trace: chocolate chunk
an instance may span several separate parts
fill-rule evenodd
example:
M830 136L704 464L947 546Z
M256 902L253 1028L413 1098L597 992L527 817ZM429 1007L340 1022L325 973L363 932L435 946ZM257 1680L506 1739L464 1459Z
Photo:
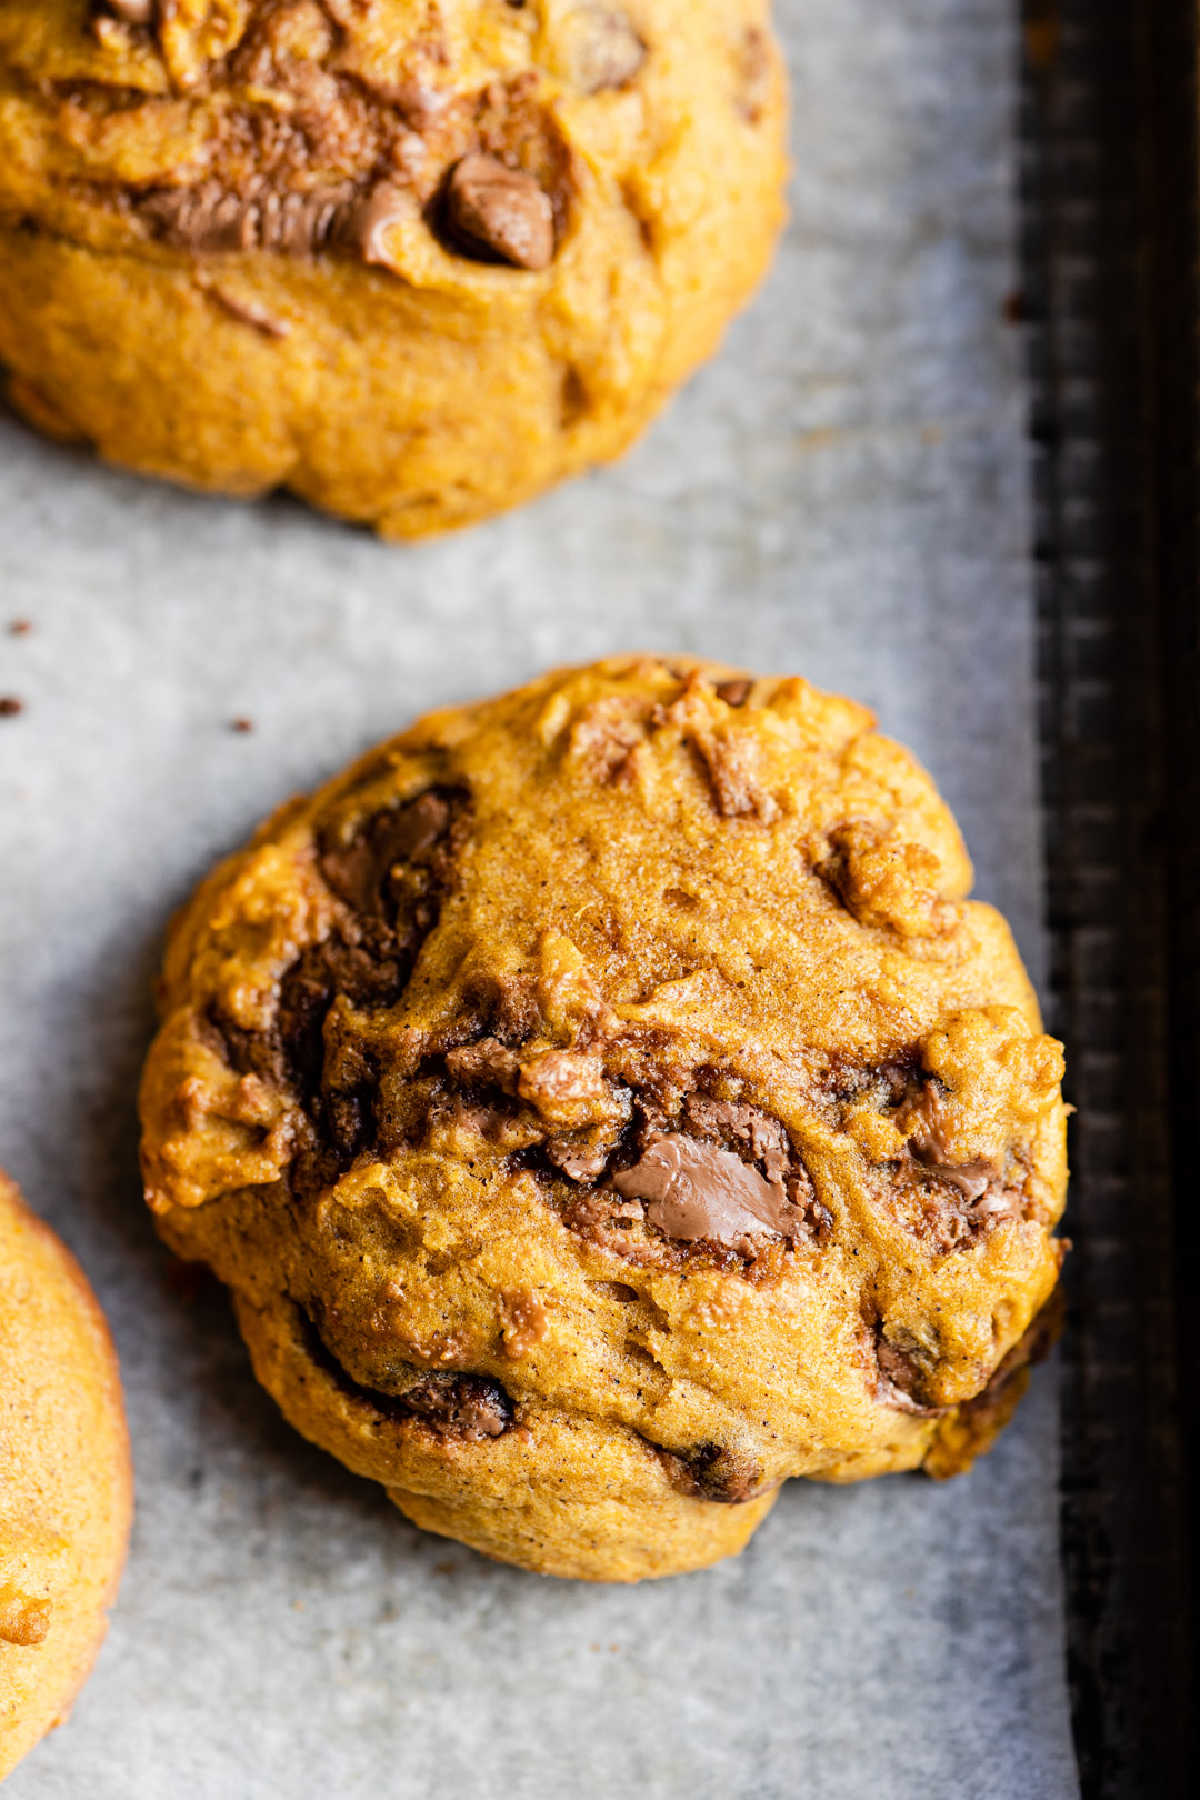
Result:
M582 710L575 721L570 734L571 753L591 780L608 785L618 785L628 780L634 770L634 753L647 736L645 720L633 713L625 701L616 696L594 702Z
M615 1176L614 1185L622 1197L647 1201L647 1220L668 1236L686 1242L705 1239L734 1248L753 1235L771 1232L791 1238L797 1234L799 1218L788 1202L781 1182L770 1182L732 1152L678 1133L669 1133L653 1140L635 1167Z
M835 1105L854 1106L871 1100L887 1115L897 1116L907 1138L902 1154L877 1166L872 1184L873 1199L902 1227L937 1256L966 1247L1001 1223L1025 1217L1031 1205L1026 1164L1018 1150L999 1160L983 1157L957 1161L953 1152L944 1088L921 1069L916 1050L892 1062L869 1069L835 1063L830 1070L830 1092Z
M439 1371L424 1374L398 1398L414 1415L439 1432L472 1441L501 1436L513 1423L513 1404L500 1384L490 1378Z
M914 1159L907 1165L894 1166L879 1187L877 1199L903 1228L938 1256L969 1247L980 1235L1002 1223L1023 1217L1027 1203L1022 1188L998 1175L988 1164L966 1165L956 1168L927 1167Z
M611 1153L611 1146L599 1141L578 1142L573 1139L549 1139L545 1148L548 1159L569 1181L584 1183L597 1180L605 1172Z
M715 690L719 698L732 708L739 708L745 704L753 687L753 681L749 678L733 678L718 683Z
M956 906L941 895L944 875L938 856L922 844L906 840L893 824L862 819L844 822L829 833L827 854L815 863L815 869L854 920L868 929L892 930L905 938L933 937L952 928L958 916Z
M496 1038L487 1038L477 1042L459 1047L448 1052L445 1060L448 1073L457 1080L470 1084L493 1086L510 1095L516 1095L520 1069L519 1058L514 1050L503 1045Z
M715 808L722 818L751 817L764 824L773 822L779 815L779 805L760 781L755 744L739 730L720 728L716 732L698 734L691 740L709 783Z
M447 1371L424 1371L407 1364L397 1366L395 1391L370 1387L355 1380L332 1350L312 1318L302 1309L297 1309L298 1331L306 1353L346 1395L392 1421L416 1420L439 1435L471 1443L502 1436L514 1423L514 1406L504 1387L490 1377Z
M356 211L353 224L353 234L364 262L388 268L393 266L388 244L388 233L394 225L417 216L416 198L410 189L396 182L379 182Z
M743 1452L714 1444L706 1444L686 1453L673 1452L660 1445L651 1446L657 1451L672 1484L678 1491L692 1497L723 1504L741 1504L763 1493L763 1470L757 1459Z
M935 1083L927 1080L911 1112L914 1128L907 1147L913 1162L933 1177L942 1189L952 1190L945 1200L958 1217L943 1221L939 1236L949 1240L947 1247L976 1234L979 1230L1022 1215L1025 1200L1019 1185L1005 1180L1005 1170L992 1159L976 1158L960 1164L952 1160L948 1142L948 1125L944 1097Z
M958 1166L951 1162L948 1141L950 1128L943 1092L935 1082L926 1080L911 1110L913 1129L908 1146L910 1154L924 1166L959 1188L969 1203L978 1200L992 1181L1001 1173L992 1162L978 1159Z
M446 219L456 242L469 254L532 271L548 268L554 254L554 221L551 201L532 176L511 168L494 156L476 153L464 157L452 170L446 190Z
M562 22L565 58L570 79L575 87L588 94L623 87L636 76L647 56L646 46L626 12L620 8L598 4L586 4L574 8Z
M19 697L11 695L0 696L0 717L14 717L22 713L24 709L24 703Z

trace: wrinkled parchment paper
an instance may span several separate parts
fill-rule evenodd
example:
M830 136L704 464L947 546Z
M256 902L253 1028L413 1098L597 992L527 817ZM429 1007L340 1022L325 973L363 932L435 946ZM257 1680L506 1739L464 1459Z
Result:
M111 1316L122 1359L136 1450L139 1508L131 1558L107 1647L72 1720L11 1778L11 1800L558 1800L641 1794L656 1800L1054 1800L1077 1793L1064 1691L1053 1374L1043 1369L1016 1427L973 1475L945 1486L905 1477L843 1491L793 1483L740 1561L633 1591L557 1583L505 1569L407 1526L377 1492L292 1435L253 1381L221 1295L172 1287L139 1197L133 1095L151 1020L149 989L168 913L210 863L291 790L311 784L424 708L519 681L548 663L637 646L706 653L766 670L795 671L866 700L926 760L959 814L976 858L979 892L1007 908L1035 970L1041 965L1022 345L1002 313L1014 277L1015 10L1011 0L788 0L779 8L795 82L792 229L769 286L715 361L627 461L482 529L420 549L390 549L281 501L248 509L184 496L92 465L0 421L0 619L29 618L26 637L0 636L0 688L26 705L1 723L0 1158L81 1255Z

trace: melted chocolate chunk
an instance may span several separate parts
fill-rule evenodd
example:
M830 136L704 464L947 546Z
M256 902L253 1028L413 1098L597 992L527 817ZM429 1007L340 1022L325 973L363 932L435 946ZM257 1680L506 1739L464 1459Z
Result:
M453 881L465 831L468 798L462 789L436 787L408 802L326 830L318 844L318 867L330 888L344 904L345 911L328 938L306 948L280 980L277 1009L269 1030L245 1031L217 1009L209 1017L231 1065L241 1073L253 1072L292 1088L305 1111L309 1129L298 1144L291 1172L292 1182L301 1192L327 1185L378 1140L377 1071L356 1034L349 1014L392 1006L401 998L424 940L437 924L442 899Z
M920 1066L919 1052L915 1050L875 1066L832 1061L826 1085L833 1119L866 1102L876 1105L885 1116L899 1115L912 1122L903 1157L877 1166L872 1187L874 1199L910 1233L940 1255L965 1247L1006 1221L1027 1217L1032 1202L1027 1187L1027 1170L1018 1150L997 1161L980 1158L955 1163L949 1148L944 1088Z
M741 1265L755 1260L769 1243L791 1246L804 1239L824 1245L832 1233L833 1217L817 1198L811 1180L782 1123L752 1105L716 1099L695 1090L669 1108L643 1090L634 1094L634 1117L605 1157L595 1142L573 1147L570 1139L551 1141L543 1153L554 1171L582 1189L562 1213L567 1226L635 1260L662 1260L656 1242L676 1254L698 1251ZM653 1236L629 1233L629 1226L650 1226Z
M357 214L357 194L349 184L307 192L281 192L260 186L245 192L230 191L214 180L191 187L152 190L139 199L137 210L164 242L200 253L260 250L294 256L311 256L332 242L346 240L352 233Z
M625 1198L647 1201L646 1219L667 1236L686 1242L708 1239L734 1249L763 1230L792 1238L799 1233L800 1219L790 1211L782 1182L772 1183L735 1153L675 1132L653 1139L636 1166L615 1176L614 1187Z
M982 1233L1004 1222L1024 1216L1027 1204L1022 1167L1014 1161L1007 1168L987 1159L974 1159L964 1163L953 1163L948 1146L944 1094L937 1081L924 1076L910 1110L915 1122L905 1162L895 1166L887 1194L888 1207L913 1235L927 1239L939 1254L966 1246Z
M982 1175L967 1173L978 1165L967 1165L965 1169L929 1170L915 1160L886 1166L877 1185L876 1198L909 1234L925 1242L934 1253L940 1255L968 1247L976 1238L1005 1221L1024 1217L1027 1200L1020 1185L1005 1185L1005 1179L992 1173L979 1193Z
M515 1411L512 1400L503 1387L490 1377L458 1372L421 1370L411 1365L401 1365L395 1391L368 1387L354 1379L330 1349L312 1318L302 1309L296 1309L300 1334L306 1353L348 1397L393 1421L416 1420L441 1436L474 1443L503 1435L514 1423Z
M438 901L452 874L462 835L456 829L467 799L464 791L450 788L432 788L411 801L379 812L347 829L324 832L319 843L319 866L328 885L359 915L400 933L405 912L411 915L410 929L423 937L436 921Z
M940 1410L923 1403L926 1373L909 1353L886 1336L882 1322L877 1320L866 1328L865 1343L868 1357L874 1364L874 1392L878 1400L901 1411L925 1415Z
M444 210L447 230L455 246L475 258L505 263L530 271L541 271L550 265L555 250L554 212L551 200L532 176L512 168L494 156L475 152L463 158L451 171L447 184Z

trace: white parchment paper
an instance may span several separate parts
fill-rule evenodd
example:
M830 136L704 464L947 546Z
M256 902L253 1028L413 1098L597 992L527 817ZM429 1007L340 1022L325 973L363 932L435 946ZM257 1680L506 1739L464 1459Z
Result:
M0 619L28 617L28 636L0 636L0 688L26 707L0 723L0 1158L83 1258L113 1321L127 1383L140 1500L131 1559L109 1641L72 1721L13 1775L12 1800L425 1800L599 1800L636 1791L658 1800L1054 1800L1077 1793L1063 1679L1054 1376L1043 1370L1016 1426L971 1476L945 1486L903 1477L843 1491L793 1483L743 1557L712 1572L630 1590L557 1583L502 1568L406 1526L378 1493L293 1436L253 1381L221 1295L178 1293L139 1199L134 1098L164 920L200 873L292 789L310 785L426 707L514 683L548 663L637 646L692 651L806 676L864 699L928 762L968 832L982 893L1010 912L1026 955L1040 968L1031 594L1020 342L1002 314L1014 277L1015 5L1009 0L787 0L779 9L795 80L792 228L768 288L711 365L628 461L483 529L421 549L390 549L283 502L248 508L202 501L104 470L0 422Z

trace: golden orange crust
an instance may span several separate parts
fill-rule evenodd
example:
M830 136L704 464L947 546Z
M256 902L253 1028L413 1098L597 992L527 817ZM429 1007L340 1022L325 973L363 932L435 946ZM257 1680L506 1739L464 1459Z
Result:
M472 522L624 449L716 342L765 269L783 214L785 94L765 0L701 7L688 0L529 0L361 0L181 0L132 26L88 0L17 0L0 10L0 362L10 367L12 401L40 430L91 441L110 460L199 487L247 496L278 486L393 537L416 536Z
M101 1642L125 1555L131 1513L132 1477L116 1359L102 1315L80 1269L56 1237L25 1208L15 1186L0 1172L0 1779L67 1713Z
M417 1522L527 1567L606 1580L695 1568L740 1547L784 1478L847 1480L936 1461L939 1474L967 1465L1002 1420L999 1405L959 1417L1022 1342L1056 1285L1066 1172L1060 1047L1041 1033L1035 1000L1005 924L969 897L970 866L955 824L923 771L856 706L793 679L758 679L686 659L626 658L549 675L495 701L430 715L308 799L292 802L206 881L173 926L163 974L163 1019L142 1084L143 1174L160 1231L180 1254L205 1260L232 1286L258 1374L299 1429L384 1486Z

